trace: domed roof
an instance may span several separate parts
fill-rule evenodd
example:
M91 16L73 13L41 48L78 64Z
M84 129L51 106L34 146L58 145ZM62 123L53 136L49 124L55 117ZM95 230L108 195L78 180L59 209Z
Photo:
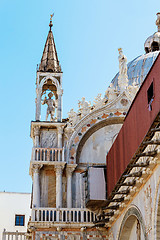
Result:
M156 24L158 28L158 31L154 33L154 34L147 38L147 39L144 44L145 51L146 53L158 50L160 50L160 13L157 13L157 17Z
M129 85L133 85L134 82L139 85L143 82L146 76L151 68L157 57L160 52L160 51L153 51L155 52L150 52L146 54L139 56L127 64L128 70L127 70ZM118 72L114 78L113 78L112 82L114 86L114 87L119 88L118 85L118 78L119 74Z

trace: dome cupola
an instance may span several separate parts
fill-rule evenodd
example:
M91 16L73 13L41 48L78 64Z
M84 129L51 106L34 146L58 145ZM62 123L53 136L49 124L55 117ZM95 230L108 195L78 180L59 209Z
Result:
M156 51L160 50L160 12L158 13L157 14L157 18L156 23L158 30L158 31L154 33L154 34L147 38L147 39L144 44L145 52L147 53Z

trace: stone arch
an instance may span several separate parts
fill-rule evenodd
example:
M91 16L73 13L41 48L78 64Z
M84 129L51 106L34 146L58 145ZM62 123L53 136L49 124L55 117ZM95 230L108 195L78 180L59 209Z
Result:
M158 182L156 188L154 201L153 208L153 214L152 223L153 235L153 239L155 240L159 240L160 238L159 231L160 233L160 178L159 176Z
M76 155L76 161L77 165L79 163L79 159L82 151L82 149L85 143L93 133L106 126L111 125L118 124L122 124L124 120L125 119L120 118L116 117L118 118L108 119L102 120L102 121L96 124L87 131L82 138L79 143L77 148Z
M50 76L45 76L47 77L44 77L41 81L39 85L39 88L42 89L43 85L49 80L51 80L53 85L55 85L58 90L59 86L60 85L58 80L54 77Z
M133 229L135 223L137 223L138 229L136 230L140 232L137 234L141 235L141 228L145 240L148 240L145 228L145 224L141 213L139 209L135 206L131 206L127 211L122 220L117 240L129 240L130 238L130 234L132 233ZM141 237L139 236L140 238L138 239L141 239Z

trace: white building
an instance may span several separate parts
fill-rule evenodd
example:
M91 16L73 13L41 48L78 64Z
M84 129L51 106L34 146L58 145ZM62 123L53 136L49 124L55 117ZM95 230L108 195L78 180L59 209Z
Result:
M29 218L31 214L30 206L31 202L31 194L29 193L24 193L6 192L0 192L0 239L2 239L2 234L5 228L6 233L7 232L17 232L15 231L22 232L27 232L27 224L29 220Z

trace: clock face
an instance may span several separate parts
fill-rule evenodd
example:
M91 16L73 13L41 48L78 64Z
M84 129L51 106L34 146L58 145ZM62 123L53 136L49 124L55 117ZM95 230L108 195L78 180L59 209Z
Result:
M115 140L122 125L123 124L112 124L114 125L109 125L102 128L93 133L87 140L84 145L82 149L79 161L79 163L85 163L90 164L88 163L102 164L106 164L106 156L114 141Z
M56 130L48 130L50 131L46 130L43 130L41 133L40 139L41 147L44 148L56 148L57 146L57 134Z

